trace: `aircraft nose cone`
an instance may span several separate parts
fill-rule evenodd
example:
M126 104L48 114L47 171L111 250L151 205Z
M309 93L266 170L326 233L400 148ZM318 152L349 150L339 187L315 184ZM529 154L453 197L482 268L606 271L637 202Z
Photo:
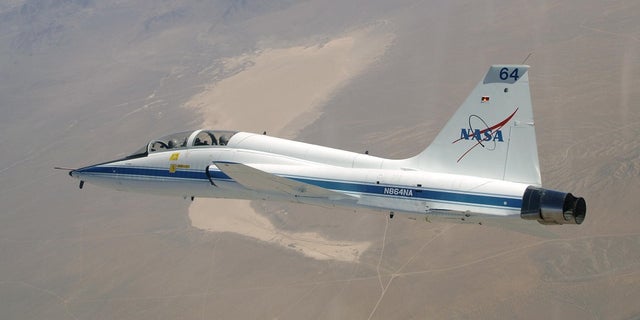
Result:
M86 168L89 168L87 167L83 167L85 168L81 168L70 171L69 174L72 177L76 178L80 178L83 172L85 172Z
M97 166L93 165L91 166L89 166L72 170L68 173L71 177L80 179L84 177L82 176L85 176L85 173L89 172Z

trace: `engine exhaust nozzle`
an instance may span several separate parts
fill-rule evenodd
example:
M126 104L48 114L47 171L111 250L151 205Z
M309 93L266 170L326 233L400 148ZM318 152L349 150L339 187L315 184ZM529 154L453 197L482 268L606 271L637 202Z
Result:
M560 225L565 224L574 224L579 225L584 221L586 214L586 203L583 197L576 197L570 193L566 193L558 191L529 186L526 190L523 196L523 202L521 210L521 218L527 220L537 220L539 223L547 225L554 224Z

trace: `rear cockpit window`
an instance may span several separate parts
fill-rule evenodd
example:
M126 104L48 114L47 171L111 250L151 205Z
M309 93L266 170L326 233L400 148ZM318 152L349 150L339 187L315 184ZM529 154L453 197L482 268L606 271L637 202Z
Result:
M196 147L203 146L225 146L228 142L231 136L232 136L237 132L231 131L218 131L206 130L202 130L197 132L194 132L195 136L193 140L192 146Z

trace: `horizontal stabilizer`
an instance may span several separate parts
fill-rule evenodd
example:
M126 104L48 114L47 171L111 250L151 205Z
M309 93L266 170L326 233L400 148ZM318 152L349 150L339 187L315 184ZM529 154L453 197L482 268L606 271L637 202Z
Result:
M557 239L558 235L542 225L538 223L523 222L519 215L515 217L511 217L491 215L477 213L466 211L461 211L439 210L429 210L428 215L430 221L437 221L453 223L478 225L495 227L520 233L547 239Z
M221 171L246 188L251 190L264 192L274 194L287 194L296 197L319 198L325 198L334 200L347 199L355 199L355 197L313 185L296 181L292 179L281 177L240 163L218 162L213 163Z

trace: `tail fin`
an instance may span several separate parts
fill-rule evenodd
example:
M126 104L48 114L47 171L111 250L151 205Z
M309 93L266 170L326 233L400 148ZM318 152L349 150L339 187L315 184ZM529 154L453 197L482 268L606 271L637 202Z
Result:
M531 184L537 186L541 184L537 149L528 77L528 65L492 65L483 80L477 85L462 105L444 127L429 147L418 155L410 159L414 167L427 171L476 176Z

